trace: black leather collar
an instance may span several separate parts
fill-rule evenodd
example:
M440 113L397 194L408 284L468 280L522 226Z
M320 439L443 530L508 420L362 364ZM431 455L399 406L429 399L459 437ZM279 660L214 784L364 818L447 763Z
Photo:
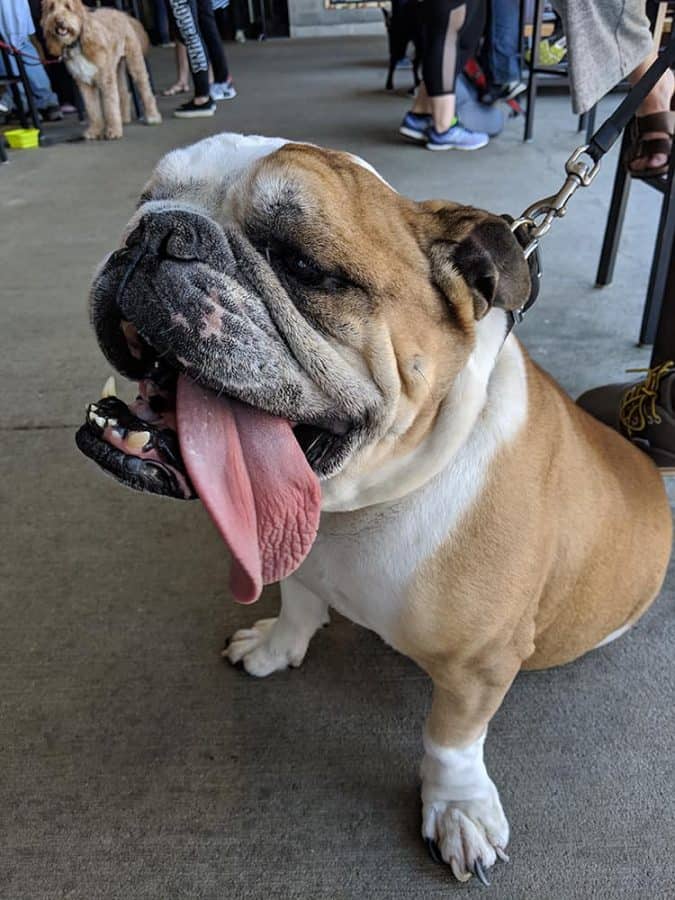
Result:
M539 247L536 247L527 259L529 267L531 288L529 296L524 304L517 309L507 311L507 328L505 339L516 325L523 321L524 316L532 307L538 298L539 294L542 275L542 267ZM531 239L526 225L521 225L514 233L515 237L523 248L527 247ZM507 214L500 216L511 224L515 220Z

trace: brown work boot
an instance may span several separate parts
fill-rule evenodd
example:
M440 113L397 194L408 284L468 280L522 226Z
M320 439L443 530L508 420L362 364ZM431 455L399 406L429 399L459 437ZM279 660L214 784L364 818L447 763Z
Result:
M625 436L650 456L664 474L675 474L675 361L669 361L661 365L647 370L644 381L607 385L586 392L576 401L580 406L596 418Z

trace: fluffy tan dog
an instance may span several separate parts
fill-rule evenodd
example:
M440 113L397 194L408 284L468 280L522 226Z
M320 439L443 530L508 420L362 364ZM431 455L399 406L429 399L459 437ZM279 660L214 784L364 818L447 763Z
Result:
M150 84L144 60L149 44L147 34L139 22L122 12L106 8L90 10L83 6L81 0L45 0L41 22L50 54L62 56L68 70L80 89L90 123L84 133L86 139L120 139L123 133L123 123L130 122L130 99L125 77L125 65L140 94L147 124L159 124L161 119Z

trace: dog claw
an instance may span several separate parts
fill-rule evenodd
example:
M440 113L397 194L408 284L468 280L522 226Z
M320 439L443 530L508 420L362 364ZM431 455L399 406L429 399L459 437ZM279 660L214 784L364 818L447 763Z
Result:
M425 843L430 856L435 863L440 864L444 864L440 851L436 842L431 838L425 838Z
M499 847L495 847L495 851L498 858L502 861L506 863L510 863L510 857L505 853L503 849Z
M482 884L486 886L490 886L490 883L486 876L481 860L477 859L474 864L473 868L473 872Z

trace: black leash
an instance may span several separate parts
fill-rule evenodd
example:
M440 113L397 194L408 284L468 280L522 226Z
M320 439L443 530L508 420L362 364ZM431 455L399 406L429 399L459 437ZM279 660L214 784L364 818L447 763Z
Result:
M531 292L525 304L518 309L509 312L507 335L515 325L521 321L538 297L542 271L539 249L540 240L549 231L554 220L566 215L568 202L579 187L588 187L597 175L602 157L611 149L635 115L639 107L666 70L675 63L675 32L665 49L638 82L633 86L614 112L596 131L588 143L576 148L565 164L566 179L559 191L530 205L511 225L511 230L523 247L523 252L530 266ZM583 159L584 155L589 158L590 162Z

